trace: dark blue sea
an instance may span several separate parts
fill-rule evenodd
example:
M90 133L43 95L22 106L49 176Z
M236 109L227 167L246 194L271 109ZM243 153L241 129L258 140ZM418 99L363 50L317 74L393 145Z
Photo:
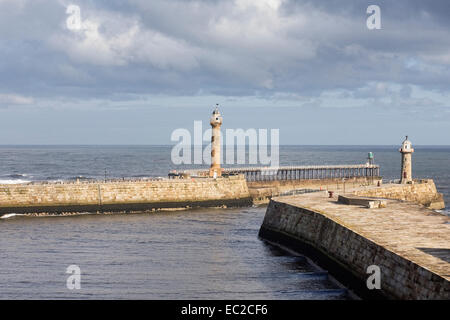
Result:
M0 299L351 299L351 295L323 271L303 257L276 247L259 239L257 235L265 213L264 207L233 209L203 209L184 211L149 213L101 215L87 213L75 216L28 217L19 215L0 219ZM92 179L166 177L169 170L200 167L192 165L175 166L171 161L171 146L0 146L0 183L21 183L31 181L48 181L71 180L79 178ZM381 173L385 180L398 179L400 174L400 156L397 146L280 146L280 165L345 164L365 163L368 151L374 152L375 162L381 166ZM450 200L450 147L432 146L415 146L413 157L413 176L420 178L432 178L448 204ZM66 268L70 265L78 265L81 271L81 289L69 290L66 285L67 275Z

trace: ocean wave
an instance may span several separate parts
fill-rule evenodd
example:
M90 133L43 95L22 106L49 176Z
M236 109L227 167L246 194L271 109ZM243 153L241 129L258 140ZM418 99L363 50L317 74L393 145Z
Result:
M434 212L435 212L446 215L450 217L450 208L445 208L441 210L434 210Z
M30 180L18 179L0 179L0 184L19 184L32 182Z
M95 180L95 178L83 176L84 175L80 175L78 176L74 176L67 178L67 180L72 181L74 181L78 179L79 180Z
M29 176L26 174L12 174L4 176L10 178L14 179L18 179L23 178Z
M0 215L0 219L6 219L18 216L21 216L25 214L9 213L11 214L5 214L1 216Z
M42 180L47 181L55 181L60 180L63 178L56 176L47 176Z

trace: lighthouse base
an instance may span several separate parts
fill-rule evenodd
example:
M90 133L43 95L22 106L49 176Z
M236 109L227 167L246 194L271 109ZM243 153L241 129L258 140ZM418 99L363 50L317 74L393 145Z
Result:
M222 171L220 167L218 168L210 168L209 172L209 176L214 178L222 176Z

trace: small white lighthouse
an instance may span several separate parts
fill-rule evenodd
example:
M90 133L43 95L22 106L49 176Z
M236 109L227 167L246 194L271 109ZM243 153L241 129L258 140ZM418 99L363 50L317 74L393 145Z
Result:
M411 183L412 181L412 154L414 150L411 143L408 139L407 135L406 138L403 142L401 147L399 151L402 155L402 161L401 176L400 183L402 184Z
M210 123L212 127L211 144L211 165L209 173L209 177L216 177L221 176L221 165L220 161L221 157L221 143L220 141L221 137L220 128L222 124L222 118L220 113L218 109L218 104L216 104L216 107L212 114L210 119Z

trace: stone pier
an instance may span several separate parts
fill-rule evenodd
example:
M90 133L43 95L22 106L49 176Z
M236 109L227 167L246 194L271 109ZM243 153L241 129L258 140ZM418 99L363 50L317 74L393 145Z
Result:
M229 177L213 179L213 178L180 179L121 181L101 181L53 183L34 183L11 185L0 185L0 216L9 213L56 213L89 211L90 212L127 212L153 210L168 208L180 208L230 206L250 206L252 202L245 179L242 175Z
M362 205L346 205L337 201L337 194L330 198L326 191L288 197L273 198L269 204L260 232L262 238L279 243L306 254L329 271L333 276L365 298L414 299L450 299L450 218L435 212L419 204L397 200L385 200L385 205L372 209ZM380 270L381 288L370 290L366 284L369 275L367 271L371 265L379 266Z

